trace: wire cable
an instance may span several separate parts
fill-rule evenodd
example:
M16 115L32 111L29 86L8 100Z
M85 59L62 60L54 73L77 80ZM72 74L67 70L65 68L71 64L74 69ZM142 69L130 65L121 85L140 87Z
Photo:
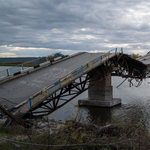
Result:
M93 146L91 145L95 146L93 145L97 146L96 145L102 146L106 146L120 143L130 141L134 141L131 139L125 140L117 142L105 144L96 143L94 144L85 143L81 144L76 144L62 145L51 145L43 144L29 143L22 142L11 140L4 138L0 137L0 139L6 141L14 143L28 145L34 146L38 146L53 147L65 147L80 146L88 146L86 145Z

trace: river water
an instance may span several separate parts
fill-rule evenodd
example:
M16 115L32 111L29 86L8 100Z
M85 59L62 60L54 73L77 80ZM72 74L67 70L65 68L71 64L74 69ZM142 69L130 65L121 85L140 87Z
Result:
M0 66L0 71L10 68L10 66Z
M149 111L150 105L150 80L148 79L144 80L141 86L140 87L136 87L137 83L133 81L134 85L135 86L129 87L129 83L127 80L118 88L116 88L124 79L120 77L112 77L113 93L113 97L116 98L121 98L122 100L122 104L111 108L90 107L82 107L78 108L73 106L76 105L78 101L78 99L86 98L88 96L87 91L83 93L64 106L58 110L49 115L50 120L51 119L60 120L64 121L69 118L74 117L74 116L78 110L82 113L82 118L86 121L90 122L94 122L97 120L101 120L101 124L105 124L107 122L111 122L112 118L116 118L120 121L129 121L133 123L139 123L139 122L143 125L148 129L149 129L150 125L150 109Z
M136 83L134 81L134 86L130 87L129 86L129 82L126 80L119 88L115 88L124 80L120 77L112 77L113 93L113 97L116 98L120 98L122 99L122 103L121 105L110 108L90 107L76 107L73 105L77 105L79 99L87 98L88 95L86 91L61 108L57 110L51 114L49 116L50 119L60 120L64 121L70 118L75 116L77 111L80 111L82 115L82 119L89 122L94 122L97 120L101 120L101 124L105 124L107 122L111 122L112 118L115 117L121 122L122 121L131 121L134 123L139 123L139 122L143 125L148 129L150 128L150 79L145 79L140 87L136 87ZM1 67L0 65L0 70L2 70L7 68L9 67Z

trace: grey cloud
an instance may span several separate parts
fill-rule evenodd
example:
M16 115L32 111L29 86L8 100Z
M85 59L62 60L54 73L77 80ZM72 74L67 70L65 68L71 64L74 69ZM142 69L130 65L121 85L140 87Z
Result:
M53 51L60 49L65 50L80 51L105 50L109 50L111 44L128 44L130 48L136 49L135 43L143 43L143 46L140 48L147 49L145 45L149 42L150 29L150 25L147 21L150 17L140 6L146 7L146 6L150 5L146 0L142 1L138 0L126 0L122 1L116 0L117 1L109 0L107 1L103 0L99 1L99 0L92 1L92 0L83 1L77 0L49 0L31 0L22 1L20 0L0 0L0 45L12 45L12 47L22 47L45 48L49 48ZM142 11L144 13L143 18L135 14ZM19 52L13 52L17 54L15 55L20 55ZM0 48L0 52L2 51Z

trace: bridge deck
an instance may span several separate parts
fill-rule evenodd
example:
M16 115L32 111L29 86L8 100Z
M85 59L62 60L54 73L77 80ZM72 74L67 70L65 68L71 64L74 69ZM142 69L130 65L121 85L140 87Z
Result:
M60 77L64 75L70 71L95 58L101 55L103 53L83 53L83 54L76 56L72 58L53 65L51 65L47 67L36 71L32 73L15 79L0 85L0 103L6 107L9 108L11 108L17 104L18 104L27 99L31 96L39 91L46 86L55 81ZM33 104L35 103L39 100L35 100L35 102L33 100ZM42 98L40 94L40 99Z
M33 97L31 101L28 98L25 102L24 100L25 103L18 109L16 110L18 111L15 111L14 115L19 114L21 114L29 111L32 107L29 107L32 105L33 107L38 106L39 103L41 102L47 97L48 93L47 94L48 90L46 87L43 91L43 89L34 95L31 97ZM66 74L66 75L61 77L59 82L61 85L58 89L60 88L61 90L61 88L74 80L70 75L72 74L70 73ZM86 63L84 70L84 74L85 73L93 69L94 68L93 64L90 63L93 61L89 61L89 63ZM113 53L108 55L110 56L108 57L106 57L102 58L102 64L103 63L109 59L115 56L117 54ZM99 66L101 63L97 63L96 66ZM78 74L79 76L77 77L82 76L82 73L80 76L80 73ZM52 88L53 90L53 87Z

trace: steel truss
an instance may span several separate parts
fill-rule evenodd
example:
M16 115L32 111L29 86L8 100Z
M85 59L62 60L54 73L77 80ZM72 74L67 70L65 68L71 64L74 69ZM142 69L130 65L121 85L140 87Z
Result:
M51 113L63 106L67 103L69 102L76 97L88 89L93 85L92 82L93 81L98 81L98 82L104 79L110 71L112 67L111 64L111 63L106 62L106 63L83 75L57 91L52 94L47 98L40 103L34 107L33 106L25 116L26 118L29 114L31 118L32 117L37 117L50 114ZM95 73L96 74L99 73L99 77L94 77ZM92 76L92 81L91 79L89 84L89 80Z

